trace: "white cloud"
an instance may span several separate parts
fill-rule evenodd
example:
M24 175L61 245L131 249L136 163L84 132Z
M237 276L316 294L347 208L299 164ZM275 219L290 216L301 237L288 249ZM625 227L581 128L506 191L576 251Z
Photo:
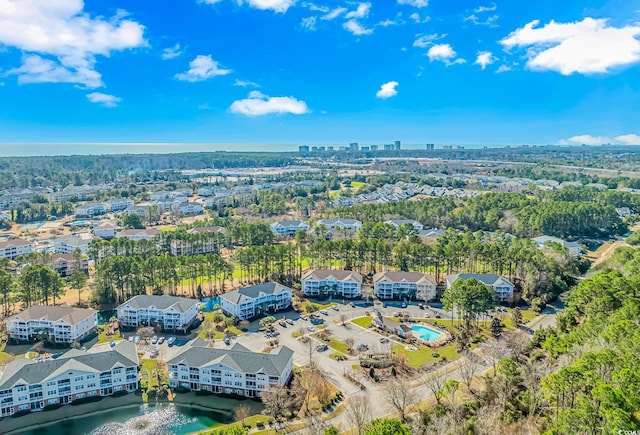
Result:
M293 114L298 115L310 113L306 103L293 97L270 97L258 91L253 91L249 93L248 98L240 100L234 101L230 107L230 112L247 116L260 116L272 114Z
M277 13L286 13L288 9L296 3L296 0L237 0L239 5L245 2L251 7L262 10L272 10Z
M487 51L479 51L476 60L474 64L480 65L481 69L485 70L487 66L492 64L494 63L496 59L491 52Z
M397 3L403 5L409 5L414 7L421 8L428 6L428 0L397 0Z
M99 17L93 18L84 11L84 4L82 0L59 0L53 1L31 0L1 0L0 5L0 46L16 47L24 53L22 66L11 70L10 74L17 74L20 83L75 83L90 88L95 88L103 85L100 73L96 71L96 56L108 56L113 52L147 45L144 36L144 26L128 18L126 12L120 10L109 20Z
M559 144L575 144L596 145L600 145L610 143L611 139L605 136L594 136L585 134L583 135L579 135L571 137L570 138L561 140Z
M302 18L301 22L301 26L306 29L309 30L316 30L316 23L317 19L315 16L312 16L308 17Z
M496 14L487 17L483 20L479 18L476 14L472 14L464 18L463 22L471 21L474 25L494 27L499 27L496 23L500 17Z
M507 65L500 65L496 71L496 73L502 73L510 71L512 71L512 67Z
M410 19L416 23L426 23L430 21L432 19L428 16L426 16L422 19L418 13L414 12L409 17Z
M360 18L365 18L369 15L371 7L371 3L369 2L360 2L357 7L356 10L348 12L345 16L347 19Z
M506 48L527 47L527 68L536 71L555 71L565 75L576 73L582 74L609 73L613 68L625 66L640 62L640 42L637 38L640 34L640 24L630 25L620 28L607 25L607 19L584 18L581 22L559 23L553 21L541 27L537 27L541 21L535 20L516 30L499 42Z
M256 83L251 81L246 80L242 80L236 79L234 83L234 86L243 87L259 87L261 86Z
M434 34L422 35L420 36L414 41L413 45L414 47L425 48L433 44L433 40L434 41L444 38L447 34L442 34L442 35L435 33Z
M368 35L373 33L373 29L367 28L365 27L355 20L352 19L347 21L343 24L343 28L355 35L359 36L360 35Z
M211 55L199 55L189 63L190 69L184 73L179 73L174 76L180 80L192 82L202 81L217 76L230 74L233 70L220 68L218 62L212 59Z
M397 93L396 87L400 84L396 81L389 81L391 82L384 83L378 91L377 90L376 96L377 98L384 99L390 98L396 96L398 92Z
M458 64L465 63L465 60L461 58L456 58L457 54L450 44L436 44L429 49L426 54L429 58L431 62L436 61L441 61L447 64L447 66Z
M497 5L494 3L493 2L491 6L480 6L474 9L474 12L477 13L489 12L494 11L497 9Z
M616 141L626 144L631 145L640 145L640 135L636 134L625 134L627 135L622 135L615 137Z
M163 50L162 59L164 60L168 60L173 59L180 56L184 53L184 49L179 45L181 44L177 43L172 47L166 48Z
M98 92L94 92L87 95L87 99L92 103L101 104L106 107L112 108L117 106L118 103L121 102L121 98L117 97L116 96Z
M347 9L343 7L338 7L334 9L329 11L324 15L319 18L322 20L329 21L339 17L340 16L347 12Z

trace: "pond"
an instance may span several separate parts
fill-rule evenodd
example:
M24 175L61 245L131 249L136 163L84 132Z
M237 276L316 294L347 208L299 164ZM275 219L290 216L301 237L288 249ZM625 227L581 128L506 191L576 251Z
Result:
M124 435L185 435L208 429L223 424L224 416L215 412L201 408L182 405L167 404L151 408L145 405L135 406L127 406L90 414L83 417L63 420L52 424L32 429L22 429L13 433L23 435L111 435L115 434Z

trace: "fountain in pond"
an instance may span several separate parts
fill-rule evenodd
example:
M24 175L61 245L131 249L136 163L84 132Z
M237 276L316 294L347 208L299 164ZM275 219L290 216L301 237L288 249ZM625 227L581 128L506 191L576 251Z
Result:
M172 407L163 407L150 410L147 408L144 409L144 414L130 419L122 423L115 422L106 424L92 431L90 435L111 435L115 434L122 435L165 435L179 433L179 427L195 422L197 419L194 417L190 417L178 412Z

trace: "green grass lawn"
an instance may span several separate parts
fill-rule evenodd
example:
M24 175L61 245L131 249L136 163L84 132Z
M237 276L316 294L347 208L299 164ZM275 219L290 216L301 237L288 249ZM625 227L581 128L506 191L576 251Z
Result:
M421 346L415 351L406 350L403 345L399 344L393 347L393 352L399 354L404 354L407 356L409 365L415 368L419 368L426 364L438 362L443 357L450 361L458 359L460 357L453 344L445 346L435 350L427 346ZM433 356L437 353L440 356Z
M365 317L361 317L353 319L350 321L353 323L364 328L368 328L372 323L373 317L369 316L363 316Z
M346 354L348 348L346 344L332 337L329 342L323 342L328 346L333 349L339 352Z
M536 315L534 311L530 309L521 309L522 319L525 324L529 322L534 319ZM513 312L513 309L509 308L508 307L508 311L512 316Z
M142 368L141 373L144 380L146 378L149 388L151 388L158 384L153 376L153 372L157 367L157 361L153 359L143 359L142 362Z

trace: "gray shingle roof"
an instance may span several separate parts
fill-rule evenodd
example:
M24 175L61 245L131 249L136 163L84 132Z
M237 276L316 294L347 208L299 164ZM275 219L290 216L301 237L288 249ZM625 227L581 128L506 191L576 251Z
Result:
M358 282L362 283L362 275L356 272L348 270L338 270L316 269L305 271L302 277L302 280L313 278L319 280L325 280L330 277L332 277L338 281L342 281L352 279Z
M177 311L183 313L189 310L194 304L199 304L198 300L187 298L164 295L137 295L127 301L118 307L128 306L135 309L144 309L153 306L160 310L165 310L169 308L172 308Z
M86 371L97 373L108 371L117 366L129 367L138 365L138 357L135 344L125 341L120 341L112 348L107 344L95 347L87 351L73 349L68 351L57 359L52 359L37 363L33 359L21 358L13 361L7 365L0 379L0 390L10 389L17 384L40 384L54 377L71 370Z
M302 221L294 220L287 220L283 221L280 221L274 224L277 225L285 227L299 227L299 226L304 223Z
M190 367L204 367L218 364L222 364L236 371L247 373L263 373L269 376L280 376L287 366L289 361L293 355L293 350L287 347L282 347L272 350L270 354L252 352L242 346L237 344L230 349L213 348L202 346L201 343L194 343L167 362L170 365L176 365L182 363Z
M322 219L318 221L317 221L316 225L323 225L327 226L339 224L348 225L361 224L361 222L355 219Z
M390 271L388 272L382 272L378 273L373 276L373 282L376 283L382 280L387 280L393 282L400 282L404 280L414 283L427 282L436 285L435 280L429 275L423 273L415 272L394 272Z
M38 320L42 318L53 322L63 320L72 325L76 324L90 316L95 315L98 311L91 309L77 308L66 305L54 306L48 306L34 305L17 314L12 317L17 317L25 321L34 320Z
M227 293L220 296L236 305L246 300L259 298L258 297L263 294L277 294L286 290L291 292L293 290L281 284L273 282L268 282L262 284L249 286Z
M450 285L458 279L475 279L489 286L493 286L499 283L504 283L513 286L513 284L505 278L499 275L495 274L456 274L452 275L448 275L446 278L447 283Z

